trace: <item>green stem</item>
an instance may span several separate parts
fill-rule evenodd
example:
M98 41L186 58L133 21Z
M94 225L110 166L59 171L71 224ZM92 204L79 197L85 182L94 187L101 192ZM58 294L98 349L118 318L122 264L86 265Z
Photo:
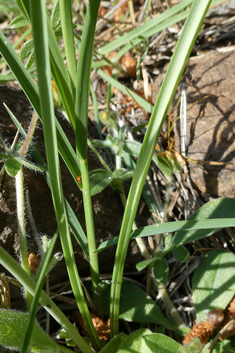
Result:
M137 238L135 239L141 253L145 259L150 259L150 255L144 242L142 238ZM119 191L119 195L121 199L124 208L125 210L126 204L126 196L123 187L122 183L120 181L116 181L115 183L117 186L117 190ZM135 222L133 224L132 230L136 230L138 228Z
M80 159L81 176L82 182L83 198L86 227L88 243L89 252L90 266L90 272L93 290L94 296L95 305L98 315L98 316L102 316L102 312L101 297L100 295L96 294L97 287L99 283L99 269L98 254L93 252L96 250L96 243L94 225L93 215L93 211L91 199L89 176L88 165L87 161L81 160Z
M71 2L67 0L59 0L61 23L62 30L66 56L68 65L68 69L70 74L71 83L73 94L75 95L76 72L76 64L75 49L74 45L73 24L72 19Z
M79 161L80 161L84 207L86 223L87 234L90 263L90 269L94 294L94 299L99 315L101 314L101 297L95 292L99 282L99 273L98 254L94 252L96 249L93 214L90 190L89 175L87 160L87 142L88 120L88 110L90 86L90 79L92 59L95 33L95 29L100 0L90 0L87 10L79 53L79 58L77 72L76 97L75 105L76 127L76 149Z

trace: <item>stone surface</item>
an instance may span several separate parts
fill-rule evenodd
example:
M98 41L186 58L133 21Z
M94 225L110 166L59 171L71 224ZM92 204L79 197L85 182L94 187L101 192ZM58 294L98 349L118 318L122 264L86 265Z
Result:
M186 80L187 88L187 135L188 145L187 156L192 159L199 160L202 162L197 164L189 163L190 174L196 188L203 194L210 197L235 197L235 87L235 50L223 53L216 51L202 52L200 56L190 58L183 79ZM159 76L154 84L154 99L156 99L158 93L165 74L164 73ZM176 125L175 134L175 148L180 152L180 143L179 120ZM173 108L180 96L179 88L173 103ZM209 165L208 162L217 162L221 164ZM179 115L179 108L175 114L175 120Z
M195 164L190 163L190 171L192 179L202 193L205 193L213 197L235 197L235 90L235 52L219 53L212 50L200 58L190 59L186 75L188 108L187 118L188 140L188 157L205 162L202 165L204 171ZM225 164L214 165L204 164L208 162L217 162Z
M47 185L42 174L31 171L24 168L25 174L24 178L25 188L29 191L29 195L33 214L38 232L52 237L56 231L57 227L50 190ZM113 191L111 187L107 187L103 192L92 197L94 214L95 230L98 244L101 242L119 234L120 227L123 213L123 207L118 193ZM0 188L0 245L4 247L10 254L16 257L18 256L17 241L16 205L15 184L14 180L5 173ZM0 84L0 134L10 146L16 133L16 129L4 107L3 102L9 107L23 125L26 131L32 114L32 109L22 91L14 90ZM82 196L80 192L63 162L61 160L61 167L63 188L65 196L73 209L85 232L85 224L83 208ZM115 254L115 247L111 247L106 251L101 253L99 256L101 271L108 272L112 270ZM79 270L84 270L82 273L87 275L88 263L84 257L80 248L73 237L74 251ZM59 111L55 114L74 148L74 134L72 129ZM127 260L127 268L133 268L136 262L142 258L137 250L136 245L132 243ZM43 132L41 126L36 129L34 142L41 155L45 157L45 153L43 143ZM37 252L35 241L32 237L32 232L28 221L27 224L27 229L29 244L29 251ZM97 158L89 152L88 157L90 170L101 167ZM66 274L66 268L63 260L57 267L53 277L58 279L58 272L61 278ZM91 124L89 131L91 137L96 138L96 133L94 128ZM59 242L56 247L56 251L61 250Z

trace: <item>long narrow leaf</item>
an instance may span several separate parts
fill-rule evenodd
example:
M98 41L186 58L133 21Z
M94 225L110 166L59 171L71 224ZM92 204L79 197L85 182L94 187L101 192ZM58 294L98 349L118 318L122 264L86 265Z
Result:
M27 326L21 351L22 353L26 353L27 351L31 336L33 331L34 323L36 316L36 310L39 300L41 291L43 287L44 282L46 273L52 254L53 249L55 245L58 235L58 231L54 236L49 248L39 277L37 283L34 297L33 298L31 305L29 319L27 325Z
M135 239L135 238L151 236L158 234L170 233L175 232L179 232L178 238L174 245L180 244L184 244L189 242L193 239L185 237L180 238L180 232L192 231L201 230L209 230L213 229L213 232L208 232L208 236L223 228L228 227L235 227L235 218L222 218L220 219L193 220L182 221L178 221L166 223L157 224L149 226L144 227L136 230L131 233L130 239ZM109 247L118 243L118 236L111 239L100 244L96 252L99 252ZM201 238L205 236L203 232ZM200 239L198 236L197 239Z
M121 288L121 283L131 230L137 210L138 205L145 180L152 157L153 152L158 139L170 104L189 56L206 13L211 2L210 0L195 0L193 4L188 18L185 24L181 35L170 64L156 102L152 116L150 120L136 168L135 174L132 182L122 223L116 255L112 280L110 306L111 336L117 335L119 330L118 326L119 308Z
M38 78L39 93L40 97L41 115L43 122L43 129L49 174L50 176L51 188L54 206L64 255L71 284L78 306L92 341L95 347L99 348L99 339L91 319L84 295L80 279L75 262L74 254L69 230L66 211L64 201L62 186L56 135L56 127L50 78L51 76L50 70L49 47L47 29L47 17L44 0L30 2L30 11L32 23L33 38Z

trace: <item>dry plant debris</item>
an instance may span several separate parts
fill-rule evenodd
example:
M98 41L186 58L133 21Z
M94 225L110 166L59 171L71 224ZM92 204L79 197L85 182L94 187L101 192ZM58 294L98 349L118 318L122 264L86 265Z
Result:
M222 323L224 319L224 315L222 311L219 309L215 309L209 313L207 318L205 322L201 322L198 324L193 326L191 330L184 338L182 342L183 345L188 345L190 341L195 340L193 339L199 338L202 344L206 344L207 343L209 338L213 333L216 328Z
M36 273L40 264L40 260L39 256L33 253L30 253L28 258L28 262L30 270L34 273Z
M91 312L91 317L95 330L96 330L99 337L99 339L106 340L108 340L110 337L110 320L109 318L106 322L101 319L96 315L92 313ZM71 321L75 322L79 327L87 333L89 333L88 332L85 325L79 310L75 310L72 315L71 317Z
M224 320L222 324L222 328L230 321L235 318L235 296L230 303L227 309ZM223 341L224 340L229 337L235 334L235 322L233 322L219 338L219 339Z

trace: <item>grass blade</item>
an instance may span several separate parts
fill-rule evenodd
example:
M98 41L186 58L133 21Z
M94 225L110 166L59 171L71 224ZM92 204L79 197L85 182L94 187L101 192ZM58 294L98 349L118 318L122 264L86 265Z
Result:
M34 43L35 55L37 69L41 111L41 116L43 123L44 138L51 185L52 196L64 255L71 284L80 311L92 341L95 347L99 348L99 339L92 322L86 302L75 262L74 254L71 241L66 212L62 187L57 144L56 133L56 128L50 78L51 76L50 70L49 47L47 29L47 17L44 0L39 0L31 3L30 10Z
M167 72L156 102L145 137L128 197L127 203L120 232L113 273L111 290L110 307L111 335L112 337L118 334L119 330L118 323L120 298L122 277L124 268L124 264L127 252L131 230L137 210L138 205L145 180L152 157L154 149L158 139L170 104L191 51L211 1L209 0L195 0L193 4L188 18L185 24Z

